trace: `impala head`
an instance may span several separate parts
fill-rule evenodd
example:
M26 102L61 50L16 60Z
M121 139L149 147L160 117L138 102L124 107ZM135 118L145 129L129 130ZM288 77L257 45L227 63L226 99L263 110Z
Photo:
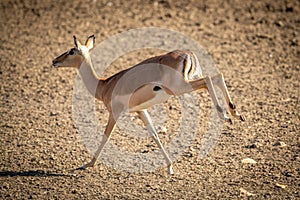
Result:
M94 47L94 43L95 39L94 35L92 35L88 37L85 43L85 45L83 45L77 40L75 36L73 36L74 40L74 43L75 47L71 49L54 59L52 62L53 67L57 67L55 68L62 67L70 67L79 68L81 64L85 59L89 59L89 51Z

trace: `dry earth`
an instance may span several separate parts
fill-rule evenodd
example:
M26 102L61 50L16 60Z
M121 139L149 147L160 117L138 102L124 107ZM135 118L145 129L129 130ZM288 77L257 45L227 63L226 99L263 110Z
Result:
M238 199L244 198L257 199L299 199L300 195L299 89L300 52L299 48L300 4L299 0L281 1L242 1L238 0L218 1L169 1L165 0L127 1L46 1L12 1L2 0L0 4L1 36L0 40L1 78L1 158L0 173L1 185L0 198L5 199ZM231 95L238 108L246 117L247 121L224 126L218 142L208 156L200 159L198 151L208 118L204 116L200 121L198 135L193 144L174 163L175 176L168 175L165 168L146 173L130 173L108 166L100 160L94 168L83 171L69 171L88 161L91 157L84 145L80 140L72 118L72 92L76 72L71 69L51 69L51 60L73 45L72 34L83 40L90 34L95 34L98 43L117 33L131 29L151 26L162 27L180 32L197 41L212 55L218 67L224 74ZM135 52L116 61L111 67L111 74L123 69L159 52L150 50L144 53ZM126 141L118 129L112 136L112 141L128 147L136 145L143 150L152 151L156 146ZM210 99L205 91L197 93L201 98L194 104L201 107L201 113L210 113ZM176 120L171 120L166 123L167 130L176 129ZM256 164L246 164L241 161L246 158L256 160ZM160 133L163 143L167 142L168 134ZM175 100L171 100L166 104L172 107ZM171 108L170 113L176 117L176 112Z

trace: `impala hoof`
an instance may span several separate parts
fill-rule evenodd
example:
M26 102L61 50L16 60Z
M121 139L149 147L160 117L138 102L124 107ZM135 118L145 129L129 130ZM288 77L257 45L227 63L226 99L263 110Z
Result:
M231 124L232 126L233 122L232 119L228 117L226 117L225 120L225 122L227 122Z
M171 175L175 174L174 173L172 166L171 164L169 167L168 165L168 173Z

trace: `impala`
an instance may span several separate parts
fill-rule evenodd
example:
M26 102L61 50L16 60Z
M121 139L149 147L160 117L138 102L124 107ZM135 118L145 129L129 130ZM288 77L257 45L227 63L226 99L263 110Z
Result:
M177 50L158 56L147 59L136 65L128 69L122 71L108 78L98 78L95 73L89 52L94 46L95 36L88 37L84 45L79 42L74 35L74 41L75 47L64 53L52 61L53 67L70 67L78 69L85 85L88 91L97 99L103 101L109 113L109 119L104 132L104 136L101 143L90 162L77 169L85 169L94 165L109 138L118 118L123 111L135 112L138 114L162 152L166 161L169 173L173 175L172 163L158 136L148 112L147 108L159 103L165 102L171 95L179 95L201 89L207 89L216 108L219 117L227 122L232 123L232 121L221 107L217 98L215 90L215 86L219 87L224 95L229 112L234 117L243 121L245 120L243 116L238 113L230 97L222 74L220 73L212 77L208 76L204 77L201 71L200 65L198 60L194 53L189 51ZM134 86L134 80L137 76L144 81Z

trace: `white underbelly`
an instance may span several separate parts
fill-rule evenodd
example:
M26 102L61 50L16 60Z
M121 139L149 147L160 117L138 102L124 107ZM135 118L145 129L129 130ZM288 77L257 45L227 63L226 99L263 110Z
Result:
M129 111L132 112L140 111L148 108L156 104L159 104L165 102L169 99L170 95L165 92L164 90L159 90L161 91L158 91L154 98L149 99L149 100L142 103L138 105L131 108L130 109Z

